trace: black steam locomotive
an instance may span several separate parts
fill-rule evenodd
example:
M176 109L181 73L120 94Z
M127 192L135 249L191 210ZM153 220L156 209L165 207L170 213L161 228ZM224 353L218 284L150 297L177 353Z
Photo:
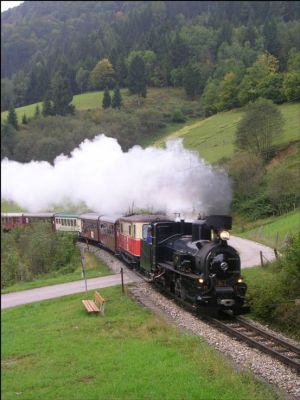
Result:
M241 274L240 257L236 250L227 243L233 219L229 216L216 215L189 223L183 221L177 222L152 222L151 227L151 237L141 241L141 252L139 268L158 285L170 292L182 301L190 303L206 313L214 313L223 310L230 310L234 315L243 314L250 310L244 305L247 286L243 281Z

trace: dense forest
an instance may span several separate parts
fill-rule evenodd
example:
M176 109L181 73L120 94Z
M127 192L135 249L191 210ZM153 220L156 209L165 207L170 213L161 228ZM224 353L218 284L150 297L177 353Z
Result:
M64 85L72 95L90 90L97 90L117 84L121 87L127 87L130 83L130 66L137 55L144 63L147 85L155 87L183 87L190 98L201 96L206 115L246 104L261 95L277 103L299 99L299 66L300 62L299 21L299 2L293 1L221 1L108 1L104 2L92 1L81 2L63 1L26 1L18 7L1 13L2 34L1 53L1 110L7 110L12 104L16 107L41 101L50 96L58 86ZM101 60L106 70L106 80L97 79L97 66Z

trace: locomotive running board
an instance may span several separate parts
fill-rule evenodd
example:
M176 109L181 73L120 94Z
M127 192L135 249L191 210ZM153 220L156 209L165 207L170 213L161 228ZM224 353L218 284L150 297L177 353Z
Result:
M160 267L167 269L170 271L182 276L184 276L188 278L191 278L198 279L200 275L188 273L185 273L177 269L176 269L171 265L167 263L158 263L157 265Z

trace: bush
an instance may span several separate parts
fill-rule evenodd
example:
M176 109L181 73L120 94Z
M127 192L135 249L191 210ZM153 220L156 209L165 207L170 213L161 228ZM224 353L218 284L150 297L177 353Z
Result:
M174 111L172 117L172 121L178 123L185 122L186 120L186 118L182 112L182 111L177 109L177 110Z
M244 216L252 220L256 220L262 218L268 217L276 214L276 208L271 202L269 198L265 194L261 194L256 197L252 198L242 201L239 199L235 199L233 204L234 208L240 212Z
M79 250L73 237L67 233L59 232L53 232L47 223L37 223L32 226L28 226L16 229L8 233L2 233L1 248L2 246L1 257L1 287L3 288L11 285L17 282L31 280L39 276L56 271L63 274L69 273L74 271L78 265L79 261Z
M300 337L299 327L300 321L300 306L295 304L294 300L300 297L300 234L291 238L290 241L281 258L263 271L263 280L260 273L260 277L251 283L248 279L248 291L247 295L253 316L265 322L270 323L281 330L291 334L299 339Z

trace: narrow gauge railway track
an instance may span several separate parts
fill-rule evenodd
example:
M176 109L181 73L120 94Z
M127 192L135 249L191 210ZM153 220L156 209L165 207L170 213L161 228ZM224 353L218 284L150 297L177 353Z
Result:
M208 316L199 315L195 307L177 297L172 293L162 288L155 285L150 285L165 296L173 300L180 305L187 311L191 313L195 316L212 325L221 331L241 341L246 343L251 347L255 348L265 353L300 372L300 347L292 345L292 344L268 332L257 327L242 317L235 317L227 315L223 316L223 319L215 318ZM145 282L150 283L151 281L137 270L136 270L124 263L124 260L122 260L126 269L132 273L134 273L140 277ZM101 248L106 251L103 247L95 246L97 248Z
M192 313L196 316L216 327L222 331L222 332L234 337L246 343L251 347L255 348L265 353L300 372L300 346L296 346L285 340L279 338L273 334L266 331L256 326L242 317L236 317L225 314L226 319L215 318L208 316L200 316L197 312L196 308L189 303L183 301L164 289L154 286L158 290L169 297L175 300L188 311ZM149 280L139 273L135 271L143 280L149 283Z
M279 338L272 334L255 326L244 318L240 317L231 318L230 320L225 321L215 318L207 317L207 320L215 326L225 332L234 337L245 342L252 347L259 349L267 354L293 368L298 372L300 372L300 347L292 345L291 343Z
M234 337L246 343L251 347L255 348L265 353L300 372L300 346L296 346L285 340L279 338L273 334L259 328L242 317L236 317L225 314L226 319L220 319L207 316L200 316L197 312L196 308L189 303L183 301L167 291L154 285L154 287L165 295L173 299L191 313L221 330L222 332ZM143 280L149 283L148 279L138 272L135 271Z

